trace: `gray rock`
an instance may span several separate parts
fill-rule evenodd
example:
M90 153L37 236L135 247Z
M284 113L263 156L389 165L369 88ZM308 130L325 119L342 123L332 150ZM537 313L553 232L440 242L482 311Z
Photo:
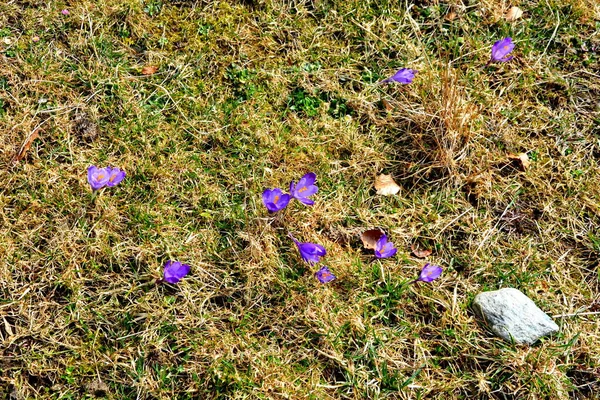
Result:
M558 332L559 328L555 322L546 314L530 299L519 290L512 288L505 288L499 290L481 293L476 296L473 303L474 308L486 321L493 332L507 341L523 344L532 344L542 337L551 334Z

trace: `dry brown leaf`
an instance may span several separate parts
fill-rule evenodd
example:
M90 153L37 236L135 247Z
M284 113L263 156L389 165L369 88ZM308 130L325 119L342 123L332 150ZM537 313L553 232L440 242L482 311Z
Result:
M534 283L535 288L537 292L547 292L549 288L548 282L543 280L539 280Z
M34 132L30 134L28 138L25 141L18 152L13 159L15 163L21 161L25 156L27 152L31 147L34 140L40 137L39 136L38 130L35 130Z
M432 254L432 250L430 249L421 250L416 247L415 245L411 245L411 249L414 256L418 258L425 258L431 255Z
M141 73L144 75L151 75L157 72L158 71L158 67L154 66L145 66L144 68L143 66Z
M383 98L382 103L383 105L387 111L390 111L394 109L390 102L384 99Z
M380 174L375 180L375 187L377 191L377 194L384 195L393 195L397 194L400 190L400 188L393 179L391 175Z
M366 250L367 249L375 249L375 246L380 237L385 234L383 230L377 228L375 229L367 230L361 234L361 240Z
M519 7L515 6L512 6L508 11L505 16L506 20L509 21L514 21L522 17L523 13L523 12Z
M13 335L15 335L14 334L12 330L10 325L7 320L3 317L4 326L7 333L9 337Z
M508 157L512 165L516 168L522 171L524 171L529 167L531 163L526 153L521 153L516 155L512 154L509 154Z
M456 12L452 11L445 16L446 20L451 21L455 20L457 17L458 16Z

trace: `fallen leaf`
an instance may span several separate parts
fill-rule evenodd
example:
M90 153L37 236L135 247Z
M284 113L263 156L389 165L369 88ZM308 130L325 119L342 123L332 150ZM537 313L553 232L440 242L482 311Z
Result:
M377 194L384 195L393 195L397 194L400 190L400 188L393 179L391 175L380 174L375 180L375 187L377 191Z
M383 105L387 111L390 111L394 109L390 102L384 99L383 98L382 103Z
M451 21L452 21L457 18L457 13L453 11L451 11L445 16L446 20Z
M509 21L514 21L522 17L523 13L523 12L519 7L515 6L512 6L508 11L505 16L506 20Z
M378 228L377 228L375 229L367 230L361 234L361 240L366 250L367 249L375 249L375 246L380 237L386 233L382 230Z
M13 335L15 335L14 334L12 330L10 325L7 320L3 317L4 326L7 333L9 337Z
M27 152L31 147L34 140L40 137L39 136L38 130L35 130L34 132L30 134L28 138L25 141L18 152L15 156L13 160L15 163L21 161L25 156Z
M512 165L516 168L522 171L524 171L529 167L531 163L526 153L521 153L516 155L512 154L509 154L508 157Z
M415 245L411 245L411 249L414 256L418 258L425 258L431 255L432 254L432 250L431 249L419 250Z
M547 292L549 288L547 281L543 280L537 280L534 285L535 287L537 292Z
M141 73L144 75L151 75L157 72L158 71L158 67L154 66L145 66L144 68L143 66Z

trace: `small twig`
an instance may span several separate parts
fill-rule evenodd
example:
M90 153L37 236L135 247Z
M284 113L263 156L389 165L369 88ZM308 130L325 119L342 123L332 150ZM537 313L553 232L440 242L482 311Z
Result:
M575 313L563 314L553 315L552 318L562 318L579 316L592 315L600 315L600 311L594 311L592 312L587 312Z
M34 128L35 129L31 132L23 143L19 150L15 155L12 160L13 164L15 164L25 158L26 153L31 147L34 140L40 137L39 132L40 127L41 127L45 121Z

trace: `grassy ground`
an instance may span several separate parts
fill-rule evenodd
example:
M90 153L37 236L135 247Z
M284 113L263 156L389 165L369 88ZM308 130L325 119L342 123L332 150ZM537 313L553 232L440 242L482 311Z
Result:
M519 1L526 15L512 23L502 18L510 2L495 0L477 2L332 0L297 1L11 0L0 3L0 398L21 399L385 399L583 399L598 398L600 372L600 272L600 6L593 0ZM556 317L561 333L533 346L512 346L491 335L473 314L469 303L477 292L511 286L522 290L551 315L587 312L591 315ZM264 188L283 187L311 170L317 173L320 190L313 208L294 203L275 218L268 215L259 197ZM323 244L329 250L325 262L339 278L330 285L319 285L287 236L289 231L299 239ZM395 258L373 263L357 238L361 230L381 226L400 250ZM129 173L125 181L93 198L85 177L90 164L120 166ZM410 245L434 250L428 260L444 267L443 277L430 284L402 285L417 274L424 261L411 256ZM485 67L492 42L509 35L517 42L514 61ZM175 287L156 283L168 258L192 264L192 273ZM390 173L403 188L397 197L376 196L372 183L379 173ZM403 66L420 70L412 85L374 85ZM522 172L508 156L525 152L533 163ZM22 160L14 161L15 154L34 132L40 134ZM141 74L146 66L159 67L153 75Z

